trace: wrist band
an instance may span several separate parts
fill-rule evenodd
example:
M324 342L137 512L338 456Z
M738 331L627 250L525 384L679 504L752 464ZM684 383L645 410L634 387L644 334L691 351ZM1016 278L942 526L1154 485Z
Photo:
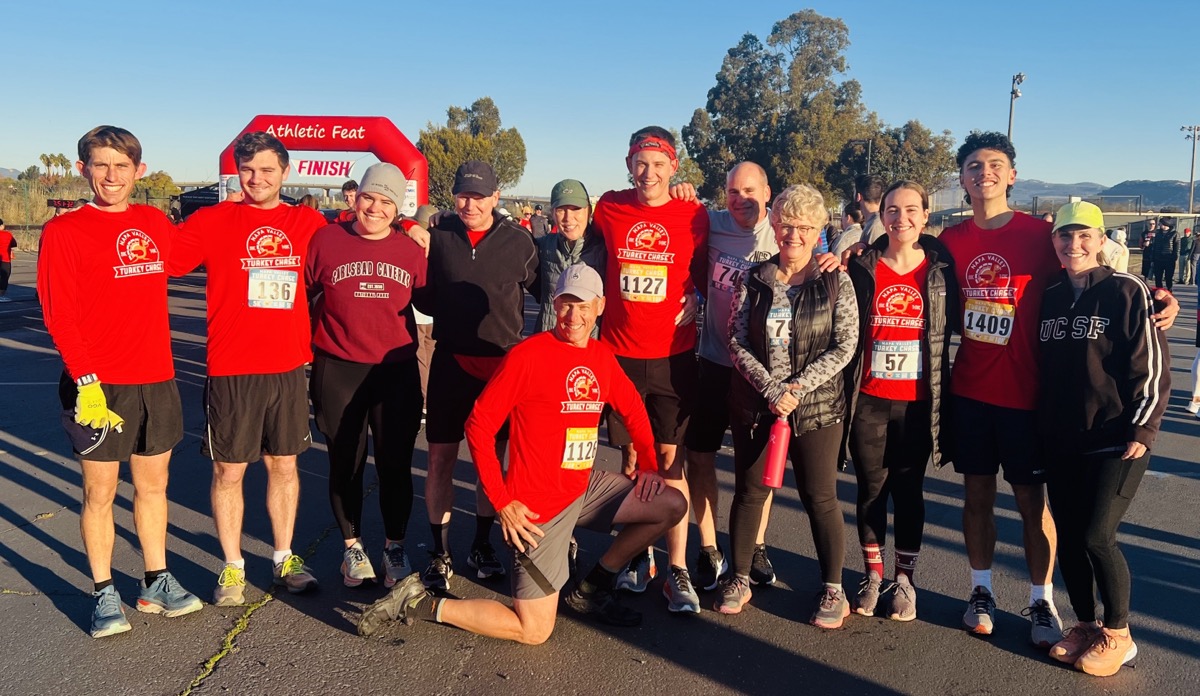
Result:
M75 381L76 386L85 386L99 381L97 375L94 373L90 373L82 376Z

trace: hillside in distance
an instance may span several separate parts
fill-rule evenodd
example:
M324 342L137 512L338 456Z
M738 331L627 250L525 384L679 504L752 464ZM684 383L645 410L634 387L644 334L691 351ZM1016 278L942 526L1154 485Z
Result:
M1142 196L1141 208L1145 210L1156 210L1171 209L1182 211L1188 206L1187 182L1168 180L1155 181L1145 180L1128 180L1111 187L1093 182L1083 182L1068 184L1051 183L1033 179L1027 180L1017 179L1010 199L1014 205L1028 206L1035 197L1042 199L1040 203L1058 203L1073 195L1090 200L1100 196L1123 197Z

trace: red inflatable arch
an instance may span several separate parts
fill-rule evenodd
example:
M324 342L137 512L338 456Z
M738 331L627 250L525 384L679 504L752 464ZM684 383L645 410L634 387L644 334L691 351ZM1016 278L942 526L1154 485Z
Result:
M401 205L401 212L412 215L416 207L428 203L428 161L405 135L389 119L382 117L314 116L259 115L244 127L239 136L248 132L265 131L277 137L289 150L312 151L325 151L370 152L384 162L391 163L401 169L408 182L409 189L405 207ZM233 152L235 140L221 153L219 167L221 178L221 198L224 199L224 184L228 177L236 176L237 168Z

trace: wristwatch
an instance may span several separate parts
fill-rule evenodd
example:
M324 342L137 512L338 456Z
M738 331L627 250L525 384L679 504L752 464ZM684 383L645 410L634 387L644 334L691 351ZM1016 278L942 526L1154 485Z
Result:
M95 373L91 373L82 376L76 380L75 379L75 384L80 387L100 381Z

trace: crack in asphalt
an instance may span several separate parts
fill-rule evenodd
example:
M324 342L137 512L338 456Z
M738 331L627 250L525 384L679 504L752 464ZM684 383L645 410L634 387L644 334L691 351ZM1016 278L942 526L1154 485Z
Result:
M243 613L235 622L233 627L225 635L222 639L220 649L203 663L199 673L178 696L188 696L214 673L220 662L236 650L234 642L237 637L249 627L252 615L275 599L276 587L273 587L264 594L263 598L252 604L248 605ZM321 533L305 550L302 558L308 558L315 554L317 548L337 526L336 523L325 528ZM374 485L365 493L364 498L374 491Z
M52 518L60 512L76 507L80 507L82 503L77 503L73 505L60 507L59 509L52 512L44 512L36 515L28 521L19 525L16 525L0 530L0 535L2 535L28 527L40 521Z
M241 616L236 620L233 627L222 637L220 649L203 663L200 671L182 692L178 696L189 696L213 674L221 661L237 649L234 643L236 637L249 628L250 620L254 613L275 599L276 587L273 587L264 594L263 598L248 606ZM302 558L310 558L319 546L337 526L336 522L323 530L318 536L305 550ZM374 493L378 486L378 481L368 486L363 495L364 500Z

